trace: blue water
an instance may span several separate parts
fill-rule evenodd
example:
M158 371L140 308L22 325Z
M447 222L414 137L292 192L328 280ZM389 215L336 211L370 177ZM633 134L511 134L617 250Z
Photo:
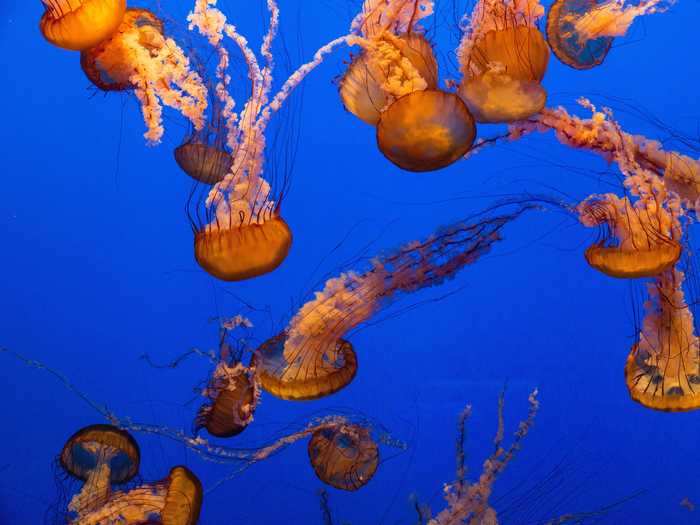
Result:
M208 378L209 364L193 357L175 370L154 369L139 357L146 353L164 363L194 347L213 349L217 342L216 316L250 315L259 341L278 333L300 305L358 254L368 256L426 236L438 227L482 209L500 195L527 191L563 195L574 201L607 188L609 166L590 153L567 150L548 133L492 148L437 173L409 174L389 164L375 147L373 130L344 111L331 80L342 73L348 50L339 50L308 78L289 125L298 135L298 151L282 213L294 232L294 249L279 271L251 281L225 285L207 276L193 260L191 231L184 209L191 182L176 166L171 152L184 138L187 126L170 111L162 146L145 147L139 107L129 95L96 95L80 69L78 55L49 46L37 31L41 3L3 1L0 5L2 189L0 203L0 345L57 368L95 400L139 421L188 429L200 402L194 390ZM382 463L375 478L357 494L328 489L335 524L416 523L410 496L413 492L436 512L442 509L441 485L454 479L455 418L467 402L475 408L468 426L467 458L473 480L492 449L498 395L506 383L507 436L526 415L528 392L539 387L542 410L520 453L495 486L507 507L509 489L546 478L547 471L562 463L563 484L542 488L539 498L561 514L598 509L644 490L602 521L620 524L690 524L700 519L680 506L682 498L700 501L698 484L700 415L651 412L630 400L623 379L623 363L636 337L633 312L640 307L641 285L604 277L587 266L581 253L596 234L552 212L528 215L506 229L506 239L489 255L443 286L409 296L350 337L359 355L357 380L338 394L317 402L291 404L264 394L253 425L230 444L252 448L281 436L319 413L353 410L381 423L409 448L382 447ZM696 57L698 1L680 0L668 12L636 21L628 37L617 42L603 66L586 72L570 70L552 58L545 82L551 106L561 104L576 112L574 101L581 94L612 108L627 131L665 139L673 129L698 137L700 66ZM5 354L1 358L0 524L38 525L59 501L55 460L67 437L85 425L102 422L101 416L47 373L30 368ZM201 524L322 524L317 492L322 486L309 465L304 441L237 476L205 497ZM357 5L343 0L280 0L282 29L293 65L309 58L318 46L344 33ZM161 479L175 463L189 466L208 488L231 472L233 467L204 462L178 443L138 434L144 480ZM266 19L263 1L220 1L221 7L257 49ZM429 21L447 73L454 42L451 0L438 0L439 15ZM184 33L185 16L192 2L161 1L161 8ZM522 511L507 523L530 523L528 504L519 504ZM483 127L480 136L494 136L500 129ZM281 151L271 151L271 160L284 161Z

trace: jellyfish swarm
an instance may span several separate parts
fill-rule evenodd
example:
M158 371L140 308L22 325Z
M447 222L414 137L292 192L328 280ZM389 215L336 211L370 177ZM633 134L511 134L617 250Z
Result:
M599 65L605 60L615 37L624 36L636 17L666 10L661 6L662 0L646 0L637 5L625 5L625 0L556 0L552 5L547 16L546 32L549 45L557 58L566 65L576 69L589 69Z
M351 42L363 49L353 60L339 84L341 99L346 109L362 120L376 127L377 146L389 160L403 169L418 172L435 170L446 167L465 155L471 147L475 136L474 119L457 95L438 90L438 65L431 46L419 21L433 13L433 0L401 0L389 2L382 0L365 0L361 14L356 17L351 29L356 35Z
M673 267L681 255L681 245L674 238L677 231L672 210L655 199L639 199L633 205L627 197L620 198L613 194L589 197L577 207L581 222L587 226L604 225L608 233L605 238L586 249L585 257L589 265L607 275L619 278L630 278L653 277Z
M267 64L261 68L257 58L244 37L236 32L236 28L227 22L225 15L214 7L215 0L196 0L194 11L188 17L191 29L196 28L218 52L216 95L222 106L221 112L226 128L226 146L232 153L231 167L226 176L211 189L204 203L203 218L197 205L196 219L192 221L195 232L194 248L196 260L203 269L216 278L226 281L238 281L263 275L276 269L286 259L292 243L292 232L279 213L283 190L278 188L279 194L276 199L271 184L263 178L266 144L265 131L272 115L280 108L296 86L322 61L324 55L340 44L346 42L346 36L336 39L318 50L313 60L303 65L289 77L276 95L270 100L274 62L271 48L278 29L279 11L273 0L266 2L270 13L270 24L260 51ZM225 37L235 44L244 56L252 86L250 97L240 114L234 112L235 102L229 91L229 53L223 43Z
M82 429L69 438L60 456L61 467L69 474L86 482L81 491L71 499L69 510L73 516L68 522L72 525L114 525L126 523L159 523L163 525L195 525L198 521L202 500L202 487L196 476L184 466L173 467L167 478L159 482L145 484L125 492L112 492L111 485L123 483L131 479L138 473L140 458L138 445L128 433L111 425L94 425Z
M374 475L377 469L379 460L379 448L371 436L369 429L357 424L344 424L335 428L321 429L313 433L308 445L308 454L315 473L320 480L329 485L342 490L355 491L365 486Z
M700 342L695 334L693 314L685 300L682 286L685 276L683 272L672 269L663 273L652 283L648 285L650 297L645 304L646 312L638 341L634 346L627 360L625 371L626 382L632 399L649 408L666 411L688 411L700 408Z
M549 49L536 24L545 12L538 0L478 0L464 28L464 34L457 52L463 77L459 87L459 94L466 103L477 122L494 123L512 122L537 113L545 106L547 95L541 84L548 65Z
M284 332L266 342L256 350L253 361L262 389L283 399L296 400L316 399L337 392L351 382L357 371L357 360L353 346L344 339L345 334L370 318L400 292L408 293L439 284L453 277L464 267L477 261L500 239L500 231L530 207L523 206L508 214L480 217L468 223L458 223L441 229L424 241L413 241L393 252L375 257L366 272L349 271L328 280L323 290L301 308L292 319Z
M107 38L115 32L120 24L126 8L126 0L42 0L45 10L40 21L40 29L45 39L55 46L70 50L82 51L90 48Z
M147 127L146 138L151 145L159 143L164 133L161 103L178 110L198 129L202 129L205 122L204 114L207 107L207 90L199 74L191 70L189 58L173 39L165 36L163 22L153 13L147 9L129 8L124 15L123 20L114 34L97 45L81 53L81 66L86 75L95 86L104 91L116 91L133 90L141 104L143 116Z

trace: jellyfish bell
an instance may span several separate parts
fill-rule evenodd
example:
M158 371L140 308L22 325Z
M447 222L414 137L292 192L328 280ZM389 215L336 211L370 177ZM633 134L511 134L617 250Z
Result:
M649 286L650 298L645 305L646 312L638 341L633 347L627 359L625 367L625 378L627 387L632 399L648 408L663 411L674 412L695 410L700 408L700 341L694 331L694 317L683 295L682 284L685 277L683 273L677 270L667 270Z
M40 29L45 39L55 46L70 50L82 51L91 48L106 39L116 31L122 20L126 7L126 0L42 0L45 10L40 21Z
M387 83L397 81L389 79L392 68L380 64L371 58L370 51L365 50L354 58L339 83L339 93L344 106L348 111L368 124L378 125L382 112L389 106L392 98L383 87ZM435 90L438 85L438 67L431 44L423 35L413 33L396 37L387 32L379 39L387 47L395 46L397 60L402 61L406 60L415 70L417 87ZM404 78L402 82L408 82L409 78Z
M538 2L491 0L478 0L458 51L462 76L459 93L478 123L506 123L524 119L544 109L547 96L541 84L547 69L549 57L549 49L536 24L544 11Z
M264 222L246 222L242 215L240 224L230 223L226 225L210 224L196 232L194 243L195 257L199 265L212 276L224 281L239 281L256 277L269 273L279 267L288 255L292 242L292 232L284 219L275 212L270 212Z
M288 333L283 332L265 342L254 353L251 364L255 369L256 377L263 390L281 399L298 401L319 399L336 393L351 383L357 372L357 357L351 343L342 339L320 349L313 344L301 349L294 347L291 353L287 347Z
M673 267L679 259L682 251L680 243L674 239L670 222L663 208L653 212L645 208L642 199L633 205L626 196L622 199L612 194L608 194L601 196L592 196L577 207L582 224L589 226L604 226L609 232L605 239L587 248L584 256L590 266L609 276L619 278L639 278L656 276Z
M252 421L259 398L259 389L254 375L254 371L245 367L239 362L232 366L223 361L218 364L205 392L209 402L201 407L195 421L195 431L205 427L207 432L215 437L226 438L233 437L243 432Z
M161 514L161 525L194 525L198 524L203 498L203 490L200 480L187 468L183 466L177 466L171 470L166 480L167 486L164 505Z
M382 113L377 129L377 144L382 153L392 162L404 170L416 172L432 171L445 168L461 158L471 149L476 133L474 119L464 103L457 95L439 90L424 90L411 93L398 99Z
M356 491L366 485L372 478L376 472L379 461L379 449L377 443L373 440L369 429L357 424L344 424L334 428L328 428L320 429L314 432L308 444L308 455L314 471L319 479L325 483L338 489L349 491Z
M566 65L576 69L589 69L600 65L605 59L611 47L614 37L600 36L589 38L581 38L575 27L575 19L579 16L584 14L602 2L598 0L556 0L550 7L547 17L546 29L547 41L552 51L559 60Z
M179 146L175 149L174 154L175 159L179 167L188 175L195 180L207 185L213 185L222 180L230 170L232 165L232 160L230 154L222 148L190 140Z

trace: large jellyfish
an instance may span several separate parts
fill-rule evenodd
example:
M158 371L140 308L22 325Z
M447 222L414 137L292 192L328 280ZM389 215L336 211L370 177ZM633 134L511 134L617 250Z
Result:
M548 66L549 50L543 36L537 27L537 22L544 14L544 9L538 0L478 0L470 16L464 20L464 34L457 52L463 77L458 91L477 121L491 123L510 122L525 118L538 112L545 106L547 95L541 84Z
M356 375L357 361L352 345L342 338L345 334L367 320L399 292L409 293L424 288L440 284L487 253L500 238L501 229L533 206L525 204L509 214L480 217L470 222L462 222L440 229L426 240L410 242L393 252L373 258L369 269L361 273L350 271L328 280L323 290L316 293L316 297L302 306L283 332L260 346L254 356L255 369L263 390L283 399L295 400L316 399L338 391L347 385Z
M42 0L45 10L40 22L40 29L44 37L52 44L65 49L81 51L88 49L111 36L119 27L126 8L126 0Z
M652 283L648 285L650 297L645 304L646 311L638 341L634 346L627 360L625 371L626 383L632 398L646 407L666 411L688 411L700 408L700 342L695 332L694 317L685 299L682 287L685 276L680 270L670 269L662 274Z
M357 424L347 424L331 429L322 429L313 433L308 445L308 454L314 470L319 479L325 483L341 490L355 491L366 485L374 475L377 469L379 461L379 449L372 437L369 429Z
M367 123L375 125L378 147L389 160L403 169L411 171L430 171L445 167L467 154L475 138L474 121L466 106L456 95L438 89L438 65L431 45L424 35L420 21L433 12L433 0L365 0L362 13L353 21L352 30L356 35L352 42L361 47L363 51L354 59L340 82L340 95L346 109Z
M247 42L226 19L225 15L214 7L216 0L196 0L194 11L189 16L190 28L195 28L207 38L219 55L216 94L223 106L222 113L227 133L226 147L232 152L231 166L226 176L213 187L206 200L203 223L195 226L195 258L202 268L215 277L227 281L237 281L251 278L271 272L285 260L292 244L292 232L280 214L282 193L276 198L271 184L263 178L266 144L265 132L272 115L282 106L293 90L311 70L315 68L335 46L347 42L348 37L341 37L320 48L311 61L303 65L289 77L274 97L270 98L273 76L274 62L271 48L278 29L279 10L274 0L267 1L271 23L260 50L266 64L262 67ZM235 112L235 102L228 89L230 80L227 70L229 62L229 52L223 44L225 37L231 40L243 54L252 86L250 97L239 114Z
M128 8L118 29L114 34L97 45L81 52L81 66L86 75L94 85L105 91L133 90L140 102L147 129L145 136L148 142L154 144L159 143L164 133L161 103L178 110L199 130L204 127L207 104L207 90L199 74L191 68L189 58L173 39L164 34L163 22L150 10L139 8Z
M116 525L126 523L152 523L156 521L164 525L193 525L197 524L202 501L202 487L196 476L185 467L180 466L172 468L167 478L159 482L145 484L125 492L112 492L112 485L124 483L138 474L140 457L138 445L127 432L111 425L92 425L79 431L69 438L60 455L61 466L69 474L85 482L81 491L72 498L68 508L72 515L70 525Z
M615 37L624 36L637 16L664 11L663 0L645 0L636 5L631 5L623 0L556 0L551 6L547 17L546 32L549 45L557 58L565 64L576 69L589 69L601 64L607 55Z

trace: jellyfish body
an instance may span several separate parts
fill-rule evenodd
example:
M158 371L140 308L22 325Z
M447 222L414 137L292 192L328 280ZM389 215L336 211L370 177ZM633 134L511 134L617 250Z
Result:
M537 1L518 0L514 2L499 0L480 0L475 7L459 48L458 53L463 77L459 87L459 94L466 103L477 122L494 123L511 122L526 118L540 111L546 104L546 92L541 84L548 65L549 49L536 24L545 11Z
M148 130L145 136L150 143L158 143L163 134L161 102L180 111L198 130L204 126L204 113L207 107L207 91L199 75L190 69L190 62L185 53L172 38L165 37L163 22L148 9L128 8L117 30L108 38L97 45L81 53L81 66L86 75L95 86L104 91L116 91L133 90L140 102Z
M209 225L195 234L195 257L200 266L212 276L225 281L238 281L252 278L269 273L281 265L288 255L292 242L292 233L286 222L279 216L273 216L261 223L242 223L238 226L231 224L221 227L216 224Z
M174 153L175 159L180 168L188 175L197 181L207 185L212 185L222 181L231 168L232 164L231 155L222 148L218 148L204 143L200 143L193 141L188 141L175 149Z
M253 372L245 367L240 363L229 365L222 360L218 365L204 393L209 402L201 407L195 422L195 431L203 427L213 436L224 438L233 437L244 431L253 419L253 415L259 399L259 393Z
M646 313L638 342L634 346L628 357L625 368L625 378L631 398L648 408L673 412L694 410L700 408L700 342L694 330L694 317L686 302L681 288L684 278L684 273L673 269L665 272L649 285L650 298L645 305Z
M366 485L375 474L379 463L379 450L368 429L356 424L345 424L338 427L318 430L313 433L308 445L308 455L315 473L320 480L329 485L342 490L355 491Z
M581 39L575 29L575 23L576 18L595 8L600 2L596 0L556 0L551 6L547 16L546 30L547 40L553 53L561 62L575 69L589 69L599 65L605 60L614 39L608 36L600 36Z
M120 24L124 15L126 7L126 0L42 0L45 10L40 21L40 29L45 39L54 45L64 49L81 51L91 48L106 39L116 31Z
M423 35L419 21L432 12L432 2L415 0L404 2L381 2L366 0L363 11L352 27L358 33L353 42L361 47L362 51L352 62L339 84L340 97L346 109L362 120L377 127L377 146L390 162L408 171L432 171L446 167L466 154L472 146L475 134L474 121L464 103L456 95L438 90L438 65L431 45Z
M340 339L322 349L318 348L311 353L312 357L307 360L304 352L299 352L297 356L291 355L284 350L288 334L283 332L262 344L254 354L252 364L255 368L256 376L263 390L281 399L298 401L318 399L336 393L352 382L357 372L357 358L351 343Z
M611 277L624 278L637 278L657 276L675 265L681 254L681 245L673 238L673 219L665 209L658 208L655 213L647 208L644 200L639 200L636 204L632 204L627 197L620 198L613 194L590 197L578 207L581 220L587 226L603 225L608 228L615 243L611 244L609 239L605 239L587 248L585 252L585 258L590 266Z

